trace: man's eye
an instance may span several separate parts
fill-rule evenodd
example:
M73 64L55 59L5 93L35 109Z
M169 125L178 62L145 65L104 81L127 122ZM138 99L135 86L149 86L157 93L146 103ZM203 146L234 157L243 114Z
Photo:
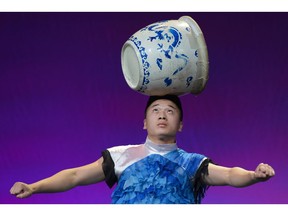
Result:
M154 112L158 112L160 110L157 108L155 108L151 111Z
M173 110L168 110L167 112L171 114L173 114Z

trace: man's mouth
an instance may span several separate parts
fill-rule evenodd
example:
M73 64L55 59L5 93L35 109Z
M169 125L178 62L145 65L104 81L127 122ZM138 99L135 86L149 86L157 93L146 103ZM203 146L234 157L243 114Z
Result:
M168 125L165 123L158 123L157 126L163 128L161 127L166 127Z

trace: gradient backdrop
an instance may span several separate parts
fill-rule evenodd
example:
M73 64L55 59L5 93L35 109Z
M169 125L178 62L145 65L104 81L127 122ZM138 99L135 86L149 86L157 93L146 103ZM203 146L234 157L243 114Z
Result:
M288 203L288 148L287 144L288 136L288 57L288 13L240 12L236 13L228 12L100 12L58 12L31 12L1 12L0 17L0 184L0 204L30 203L35 204L101 204L110 203L111 190L104 183L76 188L68 192L56 194L38 194L23 200L17 199L9 194L10 187L17 181L31 183L52 175L61 170L93 162L99 158L102 150L116 145L142 143L146 137L146 132L143 128L143 110L148 97L131 90L127 84L122 73L120 61L120 53L122 45L136 31L149 24L166 19L177 19L185 14L195 19L203 31L208 48L210 64L210 78L203 93L197 96L190 94L182 96L184 112L184 130L178 135L178 145L187 151L196 152L207 155L220 165L237 166L253 170L261 162L269 163L275 168L276 176L270 181L242 189L229 187L210 187L203 202L207 204L237 203L254 204L279 204Z

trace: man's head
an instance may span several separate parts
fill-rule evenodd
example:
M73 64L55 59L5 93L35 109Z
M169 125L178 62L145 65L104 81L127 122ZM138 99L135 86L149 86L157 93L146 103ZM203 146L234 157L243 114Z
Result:
M175 104L179 110L180 112L180 119L182 122L183 118L183 114L182 105L180 100L178 96L174 95L166 95L162 96L150 96L147 102L145 109L145 118L147 114L147 110L148 108L154 101L162 99L169 100Z
M181 102L178 96L172 95L166 95L164 96L150 96L145 109L144 129L146 129L148 133L148 137L153 141L159 143L172 143L176 141L176 136L177 132L182 130L182 119L183 115Z

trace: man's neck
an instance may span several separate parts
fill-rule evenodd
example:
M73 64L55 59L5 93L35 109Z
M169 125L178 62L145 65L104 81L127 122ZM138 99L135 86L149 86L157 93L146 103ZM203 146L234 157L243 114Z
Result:
M158 144L172 144L176 143L176 139L175 137L161 136L149 136L148 134L148 139L152 141L153 143Z

